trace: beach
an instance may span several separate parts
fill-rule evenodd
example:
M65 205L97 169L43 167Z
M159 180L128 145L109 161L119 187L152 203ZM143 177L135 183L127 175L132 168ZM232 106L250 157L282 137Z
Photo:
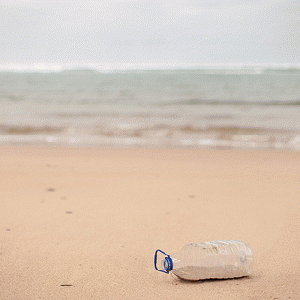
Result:
M259 149L232 150L167 148L163 149L137 148L82 147L15 145L0 146L0 270L0 299L192 299L300 299L300 261L299 257L300 241L300 200L299 196L300 176L300 152ZM153 256L156 249L161 249L169 254L175 253L187 243L214 240L240 240L248 242L254 250L254 268L251 276L238 279L189 282L155 271L153 264Z

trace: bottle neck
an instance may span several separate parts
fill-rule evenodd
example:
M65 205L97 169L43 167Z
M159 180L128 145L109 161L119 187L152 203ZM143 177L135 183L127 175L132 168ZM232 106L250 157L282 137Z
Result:
M164 259L163 264L164 271L165 270L168 274L173 268L173 262L170 256L168 256Z

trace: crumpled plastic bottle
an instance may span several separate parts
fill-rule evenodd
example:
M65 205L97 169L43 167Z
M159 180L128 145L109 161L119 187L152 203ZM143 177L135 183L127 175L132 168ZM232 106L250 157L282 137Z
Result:
M200 243L191 243L184 246L181 251L172 255L168 255L159 249L155 251L154 264L156 270L166 273L172 272L173 274L182 279L189 280L220 279L235 278L247 276L251 274L253 267L253 251L249 244L245 242L234 240L229 240L225 241L215 241ZM162 261L162 269L157 269L157 256L159 252L166 256Z

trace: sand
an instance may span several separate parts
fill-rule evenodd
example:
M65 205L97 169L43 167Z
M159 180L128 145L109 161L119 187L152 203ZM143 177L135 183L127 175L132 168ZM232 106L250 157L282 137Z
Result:
M208 150L168 149L164 150L144 149L102 149L20 146L0 146L0 299L213 299L300 299L300 152L285 152L266 150ZM180 250L186 243L232 239L243 240L251 245L254 252L254 268L251 276L239 279L187 282L153 270L153 254L158 248L170 254Z

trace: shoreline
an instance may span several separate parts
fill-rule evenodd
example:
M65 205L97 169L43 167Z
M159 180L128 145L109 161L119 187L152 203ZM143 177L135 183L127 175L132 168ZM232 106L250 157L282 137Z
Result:
M70 134L53 135L45 133L41 134L0 134L0 146L13 145L33 146L52 147L85 147L114 148L131 147L137 149L141 148L146 149L168 149L172 148L185 149L212 149L216 148L225 149L246 149L250 150L254 149L285 150L300 151L300 134L296 131L250 128L227 127L199 129L187 126L182 128L182 132L171 129L163 128L154 133L143 132L142 129L128 130L130 132L118 132L118 130L105 131L96 135ZM35 128L27 127L16 129L13 127L15 131L30 130L34 132ZM47 131L52 129L47 127L38 129L40 131L44 130Z

